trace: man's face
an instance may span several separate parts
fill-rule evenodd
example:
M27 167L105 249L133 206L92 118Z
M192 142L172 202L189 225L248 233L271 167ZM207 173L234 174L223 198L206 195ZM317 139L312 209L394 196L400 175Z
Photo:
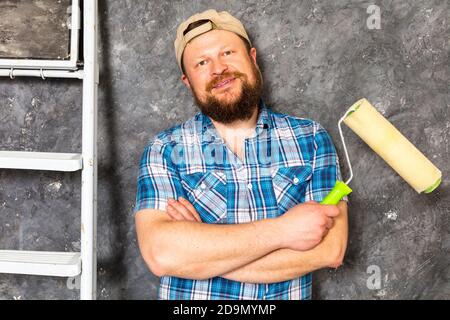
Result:
M184 51L183 58L185 73L182 77L183 82L192 90L195 99L201 111L216 121L223 123L229 123L239 120L250 119L258 105L261 94L262 80L256 61L256 49L252 48L249 53L242 39L234 33L223 30L213 30L198 36L188 43Z

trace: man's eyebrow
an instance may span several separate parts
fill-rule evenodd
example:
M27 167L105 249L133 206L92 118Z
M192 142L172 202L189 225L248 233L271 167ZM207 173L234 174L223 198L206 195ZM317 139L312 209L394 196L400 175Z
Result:
M193 57L193 60L196 60L205 58L207 56L204 54L201 55Z
M233 47L233 45L231 44L227 44L220 47L221 48L217 51L221 52L225 50L226 49L232 49ZM193 59L200 59L204 58L209 55L207 54L199 54L201 55L194 56Z
M231 49L233 48L233 44L227 44L223 46L222 46L219 51L222 51L226 49Z

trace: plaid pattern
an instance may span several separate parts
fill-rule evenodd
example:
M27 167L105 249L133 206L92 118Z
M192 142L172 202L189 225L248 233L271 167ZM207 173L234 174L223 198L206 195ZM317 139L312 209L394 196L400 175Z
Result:
M319 202L331 191L336 180L341 179L337 155L331 138L323 127L312 120L290 116L272 111L261 102L261 108L254 135L245 141L245 161L241 161L226 145L217 132L209 117L200 112L184 123L159 133L146 147L141 158L137 189L135 212L147 208L166 210L167 199L183 196L192 203L204 223L237 224L279 216L295 205L311 200ZM206 280L192 280L173 277L161 277L158 295L159 299L311 299L311 273L296 279L277 283L265 284L242 283L217 277Z

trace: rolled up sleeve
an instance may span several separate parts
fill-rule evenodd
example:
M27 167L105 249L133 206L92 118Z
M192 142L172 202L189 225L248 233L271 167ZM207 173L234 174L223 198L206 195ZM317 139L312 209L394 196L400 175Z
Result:
M167 206L167 200L170 198L176 199L180 196L184 197L184 193L176 167L172 162L170 153L171 149L170 146L162 144L156 140L152 142L145 148L140 160L139 167L139 172L137 181L136 204L134 210L134 214L143 209L157 209L165 211Z

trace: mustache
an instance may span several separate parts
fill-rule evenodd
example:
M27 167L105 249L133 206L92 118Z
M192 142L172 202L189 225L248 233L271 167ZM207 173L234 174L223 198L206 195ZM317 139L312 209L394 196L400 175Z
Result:
M236 79L240 78L245 79L246 77L246 75L245 74L238 71L233 71L235 72L229 72L222 74L218 76L209 83L206 86L206 90L207 92L211 92L214 87L215 86L219 83L226 79L232 78L236 78Z

